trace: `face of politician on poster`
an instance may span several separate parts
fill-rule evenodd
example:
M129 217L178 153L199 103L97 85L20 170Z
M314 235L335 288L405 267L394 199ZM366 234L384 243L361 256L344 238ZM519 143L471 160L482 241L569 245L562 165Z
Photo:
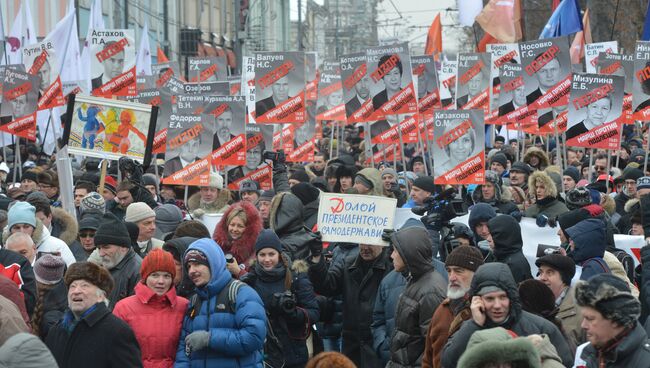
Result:
M327 97L327 104L328 109L331 109L340 105L343 103L343 93L342 89L337 89L329 94Z
M182 160L190 163L194 162L197 156L201 142L200 135L197 135L194 139L190 140L184 144L180 146L179 156Z
M370 82L367 72L354 86L357 96L364 101L368 99L370 94L370 91L369 86Z
M102 62L106 79L112 79L118 76L123 72L125 59L125 54L124 49L116 53ZM116 42L106 42L105 49L109 47Z
M513 100L514 104L518 106L522 106L526 105L525 85L522 84L513 90Z
M403 70L401 62L398 57L394 67L387 72L382 78L384 82L386 90L389 94L395 93L401 89L402 75ZM392 55L385 55L380 58L378 65L380 67L391 60Z
M220 142L224 143L229 141L231 138L232 116L233 114L231 109L227 109L216 118L216 133L218 137Z
M468 159L474 150L475 139L474 138L474 129L469 129L465 134L448 144L448 145L445 149L450 160L453 165L456 165ZM454 123L461 123L458 121Z
M478 95L481 91L483 86L484 77L482 72L479 72L468 81L467 85L468 91L468 95L471 97Z
M289 96L288 97L289 85L289 81L288 76L284 76L280 78L272 85L273 99L276 105L281 103L287 100Z
M37 76L41 77L40 81L39 90L42 92L46 90L50 85L50 81L51 67L49 62L46 58L45 62L39 70L38 69Z
M12 111L12 115L14 118L21 117L27 115L28 108L28 99L27 94L23 94L25 95L20 95L13 99L9 100Z
M246 151L246 168L250 170L254 170L258 168L258 167L262 162L262 154L264 149L262 141L260 144L251 148Z
M306 143L310 140L313 135L313 124L307 122L295 129L294 134L294 139L296 143L296 148Z
M560 81L561 67L559 60L557 58L553 58L542 67L536 73L536 77L539 84L540 88L547 90L553 87Z
M587 105L587 115L586 120L590 122L592 125L597 126L602 125L606 121L612 106L611 96L607 95L602 98Z

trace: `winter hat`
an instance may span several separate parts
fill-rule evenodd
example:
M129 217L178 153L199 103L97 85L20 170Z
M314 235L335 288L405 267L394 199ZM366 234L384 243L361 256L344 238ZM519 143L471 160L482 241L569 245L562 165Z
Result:
M504 169L507 168L507 158L505 155L505 154L499 152L495 154L494 155L490 161L490 166L495 162L501 165Z
M423 156L414 156L410 161L408 166L408 170L413 171L413 168L414 164L419 162L420 163L424 164L424 159L421 157Z
M181 210L175 205L167 203L169 204L164 204L158 207L154 210L155 215L156 229L158 231L162 234L173 232L176 228L183 220L183 214Z
M585 187L577 187L567 192L565 200L566 204L569 209L574 209L581 208L588 205L592 204L592 200L590 190Z
M6 163L7 162L1 162L0 165L0 171L4 172L8 174L11 171Z
M20 183L15 183L11 185L10 185L7 190L7 196L12 199L15 200L22 200L20 199L22 196L23 200L26 193L24 189L20 187Z
M97 247L104 245L115 245L130 248L132 245L130 236L125 224L111 213L105 213L101 219L101 223L95 234L94 242Z
M116 179L111 176L107 175L105 178L104 188L108 190L114 195L116 195L116 190L117 184Z
M563 172L563 176L568 176L572 178L576 184L580 179L580 174L577 168L573 166L568 166Z
M395 178L399 177L398 176L397 172L393 169L389 167L388 167L381 171L381 177L383 178L384 175L391 175Z
M70 266L65 274L64 279L67 288L69 289L71 283L77 280L81 279L89 282L105 292L109 296L114 286L114 281L110 273L105 268L90 262L85 261L83 262L76 262L71 265Z
M283 249L283 246L279 238L274 231L269 229L265 229L260 232L257 238L255 245L255 251L256 255L261 250L265 248L271 248L275 249L278 253L282 253Z
M259 201L268 201L270 202L276 194L274 189L270 189L270 190L263 191L259 199Z
M299 198L303 205L306 205L318 199L321 192L315 187L311 184L302 182L297 184L290 188L290 190L293 194Z
M637 168L626 168L623 172L623 180L633 180L635 181L644 176L643 171Z
M562 214L558 216L557 221L559 225L565 236L565 237L570 238L566 231L568 229L572 227L581 221L588 219L591 217L589 213L581 208L578 208Z
M30 180L35 182L38 183L38 175L35 171L31 170L26 170L21 177L21 181L24 180Z
M298 180L296 181L303 182L308 182L311 180L310 179L307 173L303 170L296 170L290 175L289 179Z
M454 249L447 257L445 262L445 266L455 266L459 267L475 272L484 262L481 252L476 247L470 246L459 246Z
M197 249L191 249L186 252L183 263L183 264L186 269L189 262L193 262L207 266L208 268L210 267L208 258L207 257L203 252Z
M505 137L501 136L502 135L497 135L495 138L495 142L500 142L505 143Z
M223 188L224 180L222 176L215 172L211 172L210 174L209 187L218 188L216 189L222 190Z
M579 281L576 286L575 291L575 298L578 305L590 307L596 310L602 314L604 318L617 323L625 327L634 325L641 313L641 307L640 303L632 294L626 282L618 277L610 273L603 273L592 277L587 281Z
M136 202L129 205L126 210L125 221L128 222L132 222L136 223L142 220L147 219L152 217L156 217L156 213L146 203L142 202Z
M155 187L157 191L159 187L159 181L155 174L147 173L142 176L142 185L144 186L151 185Z
M36 222L35 207L30 204L26 202L17 202L9 208L8 215L8 221L7 226L10 231L15 224L27 224L36 227Z
M510 172L519 172L524 173L528 176L530 174L532 169L529 165L525 163L520 161L515 161L511 166Z
M360 184L369 189L373 189L374 187L373 183L367 178L363 175L359 174L357 174L354 180L355 184Z
M90 192L81 200L80 205L80 211L83 212L90 211L94 211L104 213L106 207L105 202L103 196L96 192Z
M643 176L643 177L638 178L636 182L637 184L637 190L646 189L650 189L650 177L646 176Z
M427 192L434 193L435 191L435 187L433 177L429 176L423 176L415 179L413 183L413 187L417 187Z
M142 282L146 284L146 280L151 273L159 271L170 273L172 276L172 280L176 275L176 270L172 254L159 248L157 248L150 251L144 258L141 265L140 272Z
M343 368L356 368L356 365L348 358L344 355L338 352L321 352L308 361L305 368L330 368L334 367Z
M35 277L40 284L53 285L62 280L64 274L65 264L62 257L46 254L36 260L33 268Z
M541 281L533 279L529 279L519 283L519 294L522 304L522 308L526 311L548 319L554 317L557 313L555 302L555 297L551 289Z
M323 177L317 177L311 180L311 184L318 189L325 192L329 191L329 188L326 179Z
M259 185L256 181L252 180L244 180L240 183L239 187L239 191L240 193L251 192L258 192L259 190Z
M535 262L535 264L538 268L544 265L548 266L553 269L560 273L562 281L567 286L571 285L571 281L575 275L576 271L576 267L574 261L570 257L559 254L551 254L538 258Z
M99 227L100 223L100 219L96 215L92 214L88 214L84 216L79 220L79 225L78 229L81 231L82 230L97 230Z
M635 162L641 164L643 164L645 160L645 152L642 148L638 148L633 150L632 151L632 152L629 159L629 162Z

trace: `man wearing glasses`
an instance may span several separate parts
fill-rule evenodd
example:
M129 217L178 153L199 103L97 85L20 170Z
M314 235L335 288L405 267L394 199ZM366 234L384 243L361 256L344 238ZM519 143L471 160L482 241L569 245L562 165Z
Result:
M94 237L99 225L100 221L98 217L93 214L88 214L83 216L79 223L78 241L74 242L71 248L71 250L77 261L86 261L90 255L95 250Z

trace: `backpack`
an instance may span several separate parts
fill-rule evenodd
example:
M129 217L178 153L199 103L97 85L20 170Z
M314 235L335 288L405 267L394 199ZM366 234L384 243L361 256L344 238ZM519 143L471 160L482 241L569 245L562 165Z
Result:
M219 293L217 296L217 302L215 306L215 313L227 313L234 314L236 311L236 298L240 288L245 285L245 283L235 279L231 279L223 289ZM198 294L194 294L190 299L190 305L187 312L187 316L192 320L200 312L202 301Z

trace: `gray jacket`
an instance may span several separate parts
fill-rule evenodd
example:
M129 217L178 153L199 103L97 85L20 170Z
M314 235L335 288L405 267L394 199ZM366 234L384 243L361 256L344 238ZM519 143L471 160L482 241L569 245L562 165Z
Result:
M599 352L593 345L589 344L585 347L580 357L586 362L586 367L599 368L599 355L602 354L607 368L622 368L626 367L645 368L650 367L650 342L644 328L637 322L632 331L613 349L603 352Z
M128 253L125 256L116 266L109 270L110 273L113 278L115 285L109 297L110 304L108 308L112 311L117 302L127 297L135 294L134 288L140 279L140 269L142 261L141 257L137 255L133 249L129 249Z
M56 361L52 354L45 344L37 337L28 333L18 333L6 341L0 348L0 367L13 368L57 368L58 366Z

